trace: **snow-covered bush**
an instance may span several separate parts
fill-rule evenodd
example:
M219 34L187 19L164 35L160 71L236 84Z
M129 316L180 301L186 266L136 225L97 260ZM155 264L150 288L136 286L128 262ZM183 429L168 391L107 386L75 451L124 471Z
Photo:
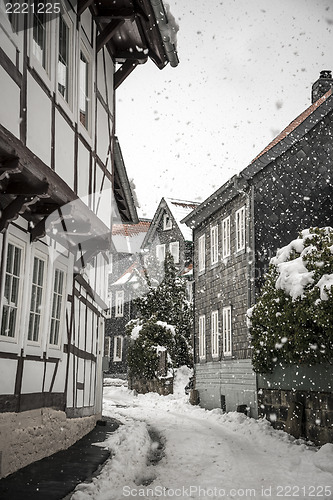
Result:
M160 356L163 351L167 351L167 362L166 367L169 372L173 367L173 362L169 353L174 351L175 347L175 332L173 326L157 320L153 315L148 321L142 320L133 320L128 323L126 328L127 332L131 339L127 358L130 376L136 378L144 378L150 380L159 377L159 370Z
M270 265L262 292L254 307L247 312L253 352L253 362L254 370L261 373L273 371L275 364L287 364L291 363L312 365L316 363L333 361L333 228L313 228L302 231L299 237L278 251L275 257L271 259Z

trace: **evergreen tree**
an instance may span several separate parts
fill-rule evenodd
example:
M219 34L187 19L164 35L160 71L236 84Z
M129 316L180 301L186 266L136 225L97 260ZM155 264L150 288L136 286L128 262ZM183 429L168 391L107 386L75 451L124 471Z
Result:
M186 281L177 275L177 271L172 257L168 252L164 261L164 276L162 280L157 286L153 286L148 273L148 291L146 295L135 300L134 304L138 314L138 320L128 324L127 333L131 335L134 327L140 328L140 333L131 343L129 349L129 366L131 373L137 372L136 364L142 366L142 373L149 373L148 364L156 365L154 360L152 364L152 357L151 345L148 346L147 337L153 338L154 346L158 345L167 348L170 359L170 366L177 367L184 365L192 366L192 358L191 341L193 324L192 313L192 308L186 298ZM166 345L165 329L170 331L170 326L174 327L174 339L172 343L168 337L168 345ZM146 366L144 361L146 358Z

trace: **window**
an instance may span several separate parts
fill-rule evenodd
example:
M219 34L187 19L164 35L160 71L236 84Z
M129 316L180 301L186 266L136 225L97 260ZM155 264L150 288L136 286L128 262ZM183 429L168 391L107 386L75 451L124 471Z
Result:
M47 16L46 12L42 9L38 9L38 0L34 0L33 18L32 43L33 47L32 49L34 55L44 69L47 70L47 44L48 40L47 21Z
M236 211L236 251L239 251L245 249L245 206L242 207L242 208Z
M212 312L211 319L211 336L212 356L216 358L219 354L219 342L218 321L218 311L216 310Z
M111 318L112 312L112 292L109 292L108 295L107 299L107 303L108 307L105 313L106 318Z
M159 244L161 245L156 245L156 256L159 261L159 262L163 262L165 259L165 244Z
M170 252L174 260L174 263L177 264L179 263L179 242L177 241L175 242L171 242L169 246Z
M172 229L172 220L169 214L165 213L163 217L163 230L168 230Z
M4 287L4 291L1 326L1 336L12 338L16 337L17 330L19 325L17 320L18 318L20 302L22 281L21 268L22 270L23 248L19 247L12 243L8 243Z
M121 336L117 336L115 337L114 338L114 348L113 361L117 362L122 361L123 342L123 337Z
M80 54L79 77L80 92L79 95L79 118L82 125L88 130L89 128L89 118L90 120L89 111L89 103L90 99L89 92L89 63L87 58L81 49Z
M218 226L213 226L211 229L211 263L212 265L217 263L218 261Z
M198 243L198 252L199 268L199 272L201 272L205 271L205 235L203 235L199 238Z
M229 306L224 308L223 309L223 354L226 356L231 356L232 352L232 337L231 316L231 307Z
M10 0L5 2L7 7L7 4L9 4L13 7L10 10L9 14L8 12L8 17L12 27L13 32L16 33L18 32L19 28L19 12L13 12L15 9L15 3L17 6L17 4L16 0Z
M205 315L201 315L200 317L199 315L199 357L200 359L204 359L206 354L206 348L205 329Z
M115 317L123 317L124 313L124 291L116 291L115 304Z
M106 336L104 340L104 357L110 358L111 346L111 338L110 336Z
M63 305L63 298L65 279L65 273L59 269L55 269L54 276L52 297L51 308L50 338L49 342L51 345L58 346L60 338L60 330L62 313Z
M187 300L192 303L193 301L193 282L191 281L187 282L186 284Z
M70 29L63 17L64 16L59 16L58 46L58 90L67 103L69 100L69 86L70 44Z
M41 324L42 305L43 293L44 282L45 268L45 261L37 257L34 257L32 279L31 291L30 310L29 314L28 337L28 341L38 342Z
M229 216L222 221L222 258L226 258L226 257L230 256L230 216Z

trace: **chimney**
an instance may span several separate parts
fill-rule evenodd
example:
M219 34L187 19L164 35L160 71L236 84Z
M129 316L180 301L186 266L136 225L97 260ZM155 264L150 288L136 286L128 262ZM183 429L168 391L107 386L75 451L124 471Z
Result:
M332 72L331 70L324 70L320 72L320 76L318 80L313 84L312 89L312 104L316 101L326 93L329 89L333 87L333 83Z

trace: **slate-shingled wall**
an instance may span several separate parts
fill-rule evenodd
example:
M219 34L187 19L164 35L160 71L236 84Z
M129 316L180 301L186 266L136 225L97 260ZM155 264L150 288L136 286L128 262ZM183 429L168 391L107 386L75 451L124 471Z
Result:
M247 248L251 239L251 222L249 218L251 211L249 193L241 193L224 206L220 202L220 208L198 227L194 230L195 252L194 258L195 278L195 313L196 351L196 387L199 391L201 405L209 409L218 407L231 411L235 411L239 405L249 405L251 416L256 416L256 393L255 377L251 365L251 356L245 314L249 306L250 273ZM222 315L223 307L232 306L232 332L233 344L231 357L224 357L222 353ZM246 204L247 219L246 238L246 250L236 253L235 212ZM213 358L211 354L211 312L218 309L219 317L219 331L220 335L219 358ZM230 215L230 228L231 256L223 261L221 253L222 245L222 220ZM202 314L206 316L206 360L199 360L198 331L199 318ZM218 225L219 262L211 266L211 235L210 230L213 225ZM205 233L206 243L206 264L204 273L198 273L198 238Z

